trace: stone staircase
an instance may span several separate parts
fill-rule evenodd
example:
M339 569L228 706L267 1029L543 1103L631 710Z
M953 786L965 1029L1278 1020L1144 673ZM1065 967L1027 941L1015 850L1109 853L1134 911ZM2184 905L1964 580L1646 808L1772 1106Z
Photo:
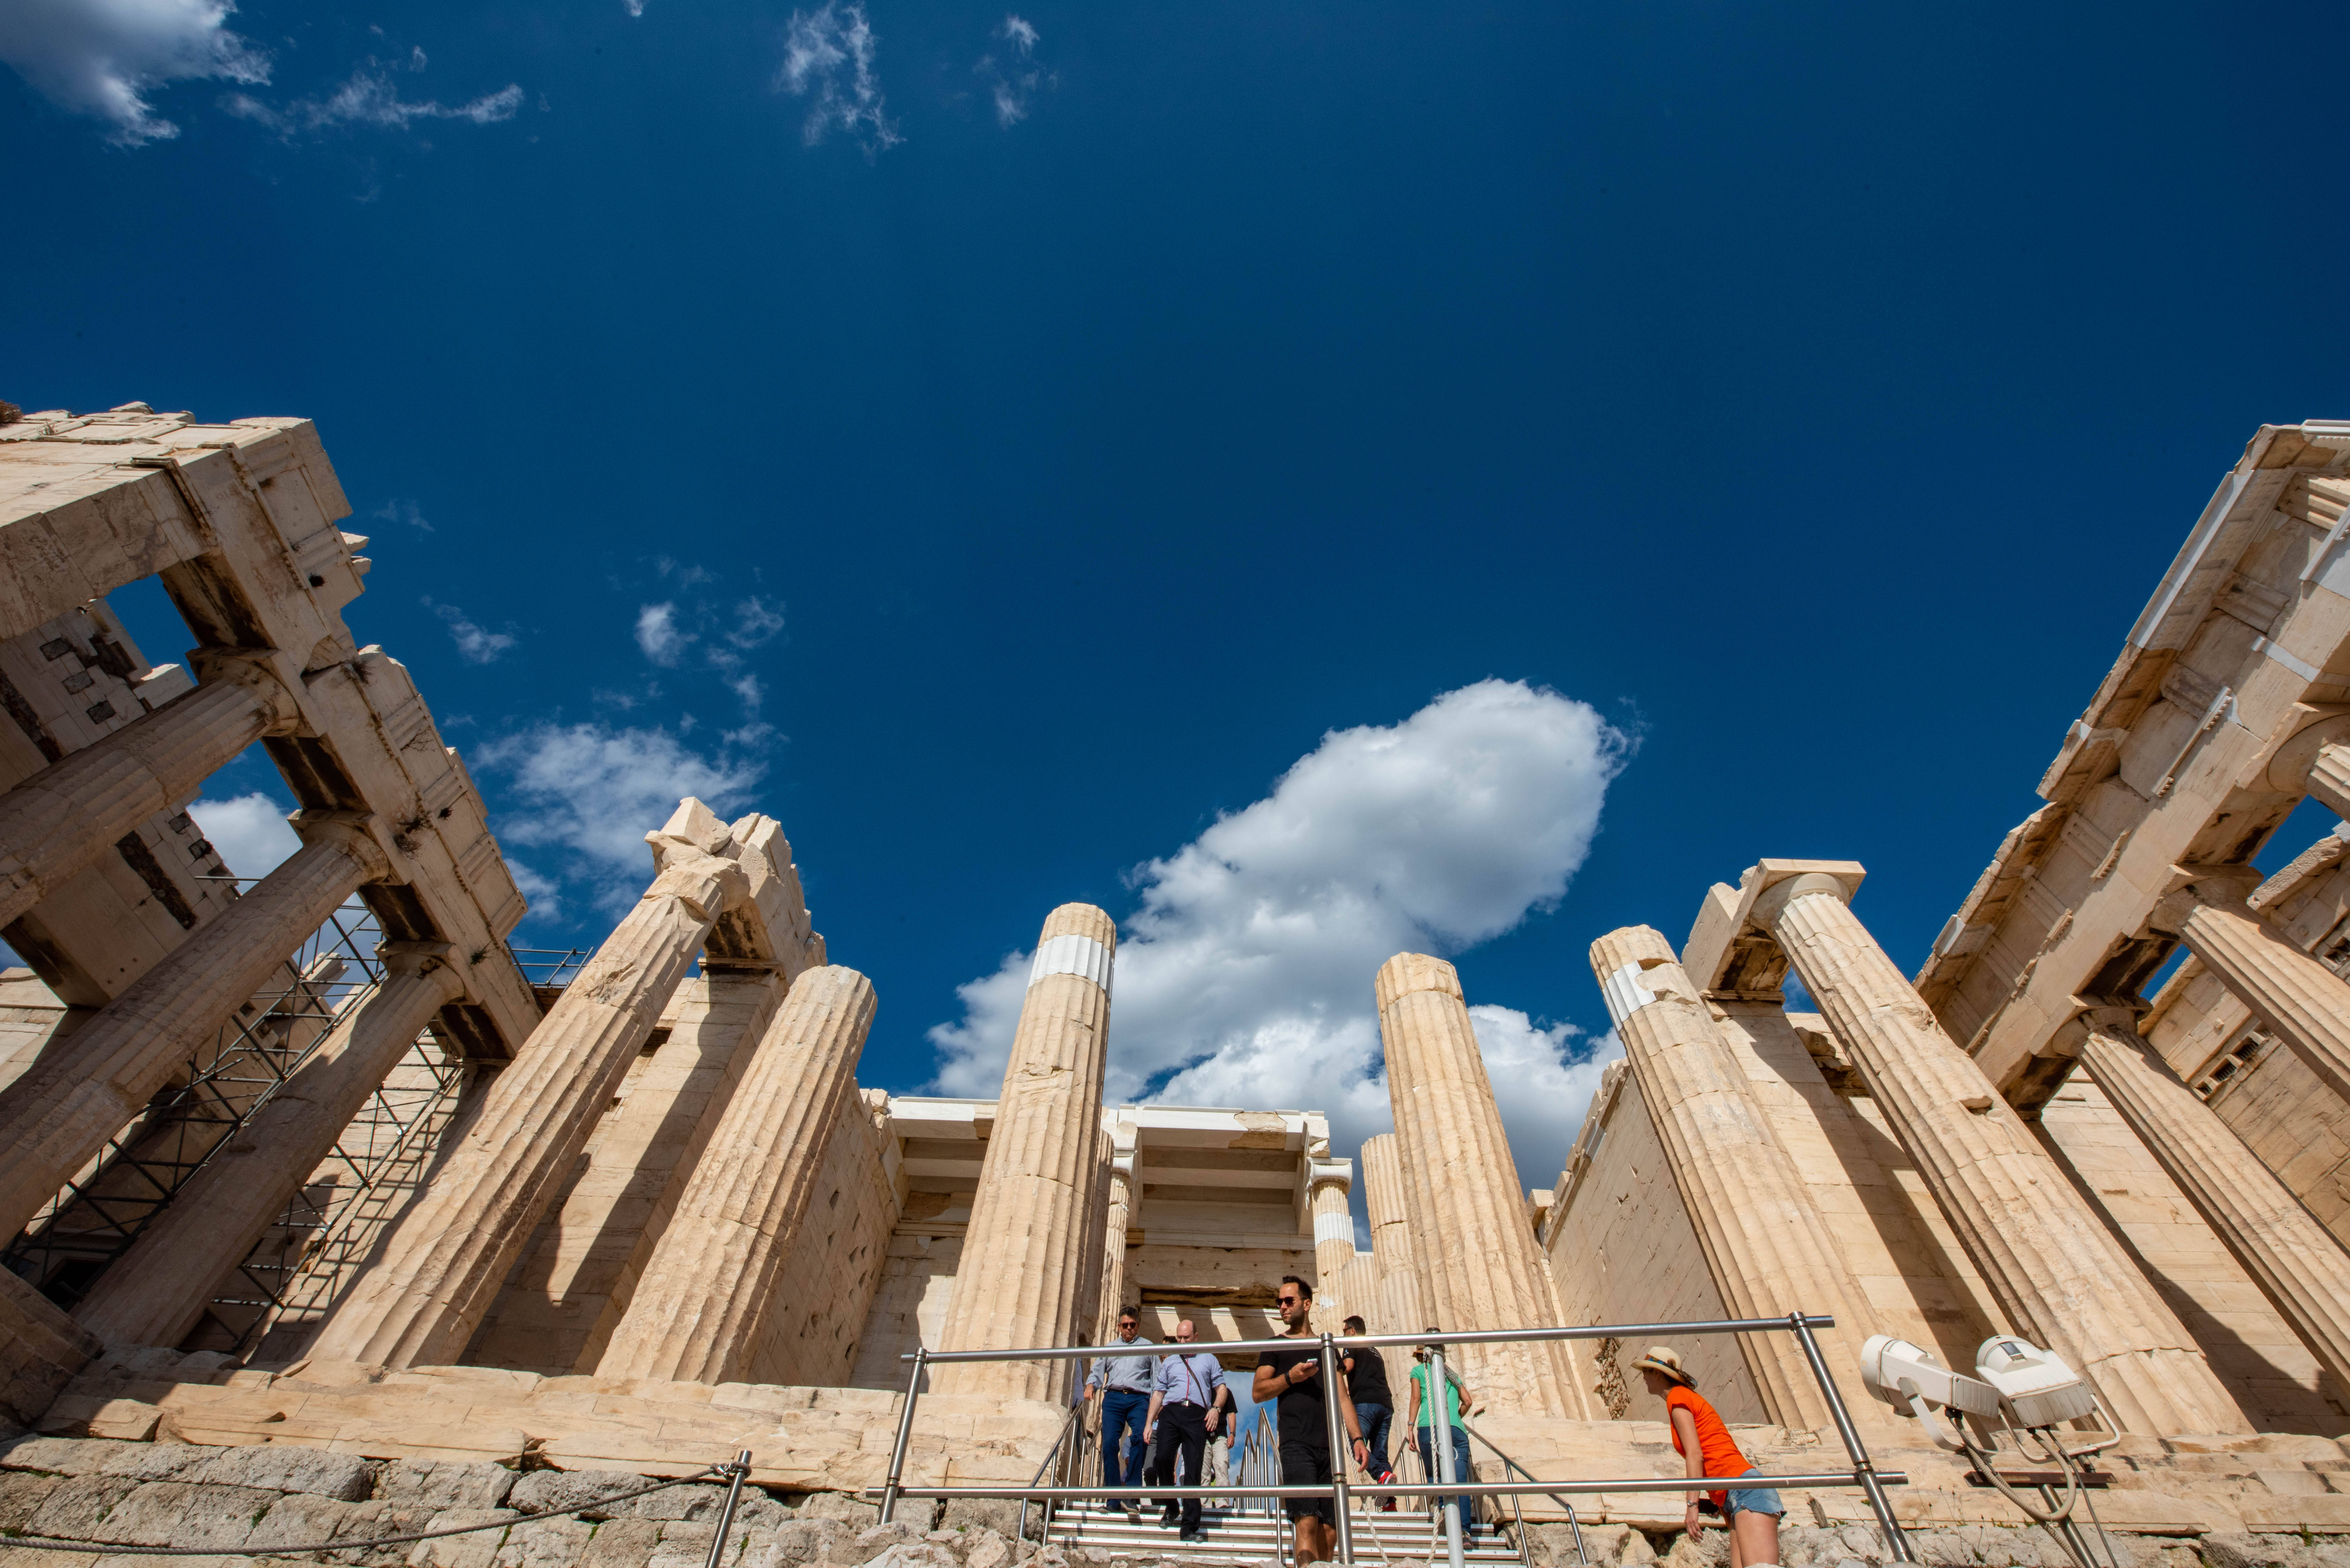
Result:
M1277 1545L1274 1518L1265 1513L1243 1512L1230 1506L1209 1505L1202 1511L1203 1542L1181 1542L1175 1525L1161 1526L1157 1507L1139 1508L1133 1519L1093 1502L1058 1508L1046 1527L1046 1541L1074 1553L1078 1548L1136 1559L1162 1558L1191 1563L1272 1563L1285 1561L1291 1539L1284 1521ZM1357 1509L1350 1517L1356 1564L1444 1562L1444 1534L1434 1514L1418 1511L1376 1512ZM1465 1563L1523 1568L1523 1558L1509 1542L1481 1522L1463 1542Z

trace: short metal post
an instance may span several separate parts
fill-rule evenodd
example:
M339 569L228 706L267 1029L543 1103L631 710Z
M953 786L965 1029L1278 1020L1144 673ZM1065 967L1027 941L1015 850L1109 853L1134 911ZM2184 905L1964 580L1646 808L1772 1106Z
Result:
M1330 1454L1337 1561L1341 1563L1354 1563L1346 1467L1351 1457L1339 1408L1340 1372L1332 1335L1326 1332L1320 1337L1321 1371Z
M726 1544L743 1484L749 1471L752 1454L750 1450L740 1450L730 1469L732 1472L729 1487L719 1519L715 1536L704 1568L721 1568Z
M1461 1479L1454 1473L1451 1420L1448 1401L1449 1386L1441 1345L1430 1345L1429 1368L1430 1408L1426 1411L1431 1435L1430 1458L1438 1485L1458 1485ZM1463 1568L1463 1547L1458 1508L1453 1498L1440 1497L1438 1501L1445 1525L1449 1568Z
M1856 1482L1862 1488L1877 1517L1889 1550L1897 1561L1909 1563L1917 1561L1896 1518L1856 1429L1851 1420L1803 1312L1791 1313L1789 1320L1830 1410L1839 1436L1853 1464Z
M915 1408L925 1367L927 1349L918 1345L911 1357L911 1370L879 1506L879 1522L887 1523L892 1521L895 1504L902 1484L904 1465L910 1443Z

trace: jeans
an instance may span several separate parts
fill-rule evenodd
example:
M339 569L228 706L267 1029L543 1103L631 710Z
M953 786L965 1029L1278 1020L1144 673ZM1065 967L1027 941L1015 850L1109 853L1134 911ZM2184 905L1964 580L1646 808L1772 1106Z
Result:
M1388 1406L1373 1403L1357 1403L1356 1407L1358 1423L1371 1459L1366 1469L1376 1478L1388 1465L1387 1437L1393 1412Z
M1103 1412L1100 1438L1105 1487L1115 1488L1141 1485L1144 1478L1144 1447L1142 1434L1150 1397L1149 1392L1107 1389L1102 1394ZM1132 1498L1107 1500L1114 1505L1132 1506ZM1127 1434L1125 1443L1119 1442L1121 1429Z
M1461 1428L1451 1427L1452 1479L1456 1482L1471 1480L1468 1435ZM1419 1449L1427 1470L1430 1484L1441 1484L1442 1479L1438 1470L1432 1451L1432 1429L1422 1426L1417 1432ZM1467 1536L1472 1526L1471 1498L1465 1495L1458 1495L1449 1499L1458 1511L1462 1535ZM1440 1511L1447 1500L1439 1499Z

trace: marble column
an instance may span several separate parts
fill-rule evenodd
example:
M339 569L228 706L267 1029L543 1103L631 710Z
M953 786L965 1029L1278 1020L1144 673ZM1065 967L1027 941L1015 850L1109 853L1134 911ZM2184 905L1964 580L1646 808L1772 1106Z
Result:
M2350 746L2336 742L2324 746L2311 764L2305 776L2305 786L2309 794L2339 815L2350 820Z
M578 1158L598 1121L718 917L748 896L748 879L734 861L718 853L732 846L726 829L698 800L688 799L652 841L659 872L651 885L492 1084L461 1144L385 1241L382 1252L321 1330L311 1359L400 1366L456 1364L504 1279Z
M224 1274L244 1259L324 1159L389 1072L400 1062L441 1007L463 996L464 985L447 944L401 941L378 949L386 971L377 988L354 1002L305 1062L146 1228L133 1247L112 1265L73 1313L77 1321L109 1343L175 1347L194 1327Z
M1847 888L1835 877L1811 871L1759 889L1751 919L1778 941L1868 1087L1870 1096L2016 1330L2054 1351L2094 1384L2126 1430L2141 1434L2244 1433L2250 1424L2179 1321L1971 1058L1957 1046L1846 903Z
M205 779L264 735L287 732L299 719L293 699L264 665L240 662L161 708L78 750L0 795L0 927L14 921L154 815L179 806L198 794Z
M2271 926L2244 899L2245 884L2258 875L2248 867L2231 867L2194 882L2159 905L2151 922L2158 929L2174 929L2192 954L2337 1095L2350 1100L2350 984Z
M843 966L808 970L795 981L762 1037L690 1176L623 1316L597 1367L597 1376L717 1384L746 1380L759 1321L769 1306L817 1182L832 1127L853 1092L855 1067L876 1009L875 992L867 977Z
M1350 1209L1352 1161L1307 1154L1307 1199L1314 1239L1315 1310L1312 1322L1316 1332L1342 1333L1345 1316L1361 1314L1364 1303L1357 1301L1359 1282L1352 1276L1354 1228Z
M1373 1243L1371 1257L1375 1278L1365 1316L1374 1334L1417 1333L1429 1324L1412 1238L1396 1136L1388 1132L1365 1140L1360 1152L1367 1215ZM1409 1351L1397 1347L1384 1350L1390 1389L1401 1398L1413 1364Z
M0 1147L10 1151L0 1166L0 1234L12 1234L27 1223L252 997L350 894L389 870L388 859L361 826L337 814L321 816L296 817L306 845L216 918L203 924L30 1071L0 1091Z
M1135 1186L1138 1147L1133 1127L1122 1126L1114 1136L1102 1252L1101 1283L1093 1339L1104 1343L1114 1336L1118 1314L1125 1305L1125 1271L1128 1237L1135 1210Z
M1098 1260L1106 1255L1112 1170L1116 1156L1115 1142L1107 1127L1097 1128L1094 1156L1087 1168L1088 1184L1084 1205L1085 1228L1081 1260ZM1098 1290L1087 1290L1082 1272L1077 1301L1078 1315L1073 1343L1093 1344L1113 1337L1112 1332L1100 1327L1101 1303ZM1091 1265L1081 1262L1081 1270L1090 1270Z
M1044 926L972 1208L940 1349L1003 1349L1071 1344L1080 1321L1079 1293L1100 1282L1083 1247L1100 1116L1116 930L1108 915L1090 905L1068 904L1054 910ZM940 1393L1061 1399L1073 1385L1066 1361L946 1365L934 1373L932 1387Z
M2350 1390L2350 1255L2210 1107L2199 1098L2138 1035L2128 1017L2096 1012L2088 1017L2081 1058L2097 1085L2342 1390Z
M1689 1215L1730 1316L1778 1317L1795 1310L1833 1314L1838 1327L1818 1334L1833 1367L1856 1367L1866 1321L1863 1297L1803 1177L1779 1141L1694 984L1663 936L1648 927L1631 927L1603 935L1590 948L1590 961ZM1833 1432L1833 1416L1796 1339L1789 1334L1741 1336L1741 1347L1771 1418L1784 1427ZM1865 1417L1867 1401L1850 1407Z
M1554 1282L1525 1217L1523 1193L1453 965L1426 955L1405 953L1391 958L1377 973L1376 992L1401 1168L1409 1198L1430 1320L1449 1332L1558 1326L1563 1321ZM1566 1345L1558 1341L1461 1347L1462 1374L1479 1397L1500 1414L1587 1418Z

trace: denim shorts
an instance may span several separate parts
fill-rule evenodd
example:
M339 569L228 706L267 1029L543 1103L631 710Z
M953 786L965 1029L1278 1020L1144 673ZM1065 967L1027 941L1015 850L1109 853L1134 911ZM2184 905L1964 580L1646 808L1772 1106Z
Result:
M1748 1511L1777 1517L1783 1517L1785 1511L1779 1494L1774 1489L1765 1488L1727 1489L1723 1511L1725 1520L1732 1520L1739 1511Z

